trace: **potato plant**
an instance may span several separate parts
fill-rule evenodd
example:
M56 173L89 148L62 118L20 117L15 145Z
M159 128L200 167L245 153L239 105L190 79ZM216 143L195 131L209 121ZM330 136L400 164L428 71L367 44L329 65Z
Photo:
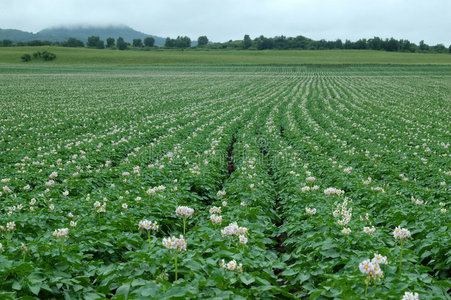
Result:
M450 71L446 68L389 66L309 67L304 66L192 67L36 67L0 70L0 271L1 299L249 299L401 299L411 293L422 299L450 299L450 219L449 215L451 163L449 148L451 141Z

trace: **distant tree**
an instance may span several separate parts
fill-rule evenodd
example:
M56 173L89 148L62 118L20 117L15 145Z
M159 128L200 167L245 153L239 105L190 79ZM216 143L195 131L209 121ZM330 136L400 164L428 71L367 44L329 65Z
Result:
M341 39L337 39L335 42L335 44L334 48L338 49L342 49L343 47L343 43Z
M106 47L111 48L115 45L115 39L111 37L109 37L108 39L107 37L106 43L107 41Z
M56 55L55 54L50 52L45 51L41 53L41 57L46 61L50 61L55 59L56 57Z
M155 39L152 37L148 37L144 39L144 45L147 47L153 47L155 42Z
M189 48L191 45L191 41L189 37L185 36L178 36L176 39L166 38L165 43L165 47L172 48Z
M67 41L62 43L62 46L67 47L84 47L84 43L82 41L75 38L69 38Z
M164 46L167 47L171 48L174 47L175 43L176 42L172 39L168 37L167 37L165 41L165 42Z
M247 35L244 35L242 48L245 49L249 49L252 45L252 41L249 35L245 34Z
M352 48L355 49L367 49L367 43L366 39L360 39L353 43L353 44Z
M432 47L431 47L434 52L441 53L446 53L447 51L446 47L442 44L438 44L436 45Z
M24 45L29 46L38 46L51 45L51 42L49 41L33 40L32 41L24 42L23 46Z
M99 36L90 36L89 38L88 36L87 47L93 48L96 48L97 46L98 41L100 40Z
M283 36L277 36L273 38L273 47L276 49L282 49L280 50L288 49L289 45L286 37L282 35Z
M197 41L198 43L198 47L202 47L208 44L209 40L208 40L207 36L200 36Z
M33 58L36 59L44 59L46 61L50 61L55 59L56 57L57 56L53 53L46 51L40 52L38 51L33 53Z
M369 49L376 50L381 50L382 48L382 43L383 43L382 39L378 37L374 37L374 38L368 40L367 43Z
M12 46L13 42L12 41L8 39L4 39L1 43L1 46L4 47L8 47Z
M294 38L288 38L289 48L292 49L307 49L309 45L310 40L307 38L303 36L297 36Z
M105 48L105 44L103 40L98 40L96 44L95 48L99 49L103 49Z
M344 49L352 49L352 46L353 44L350 40L346 39L344 45Z
M143 46L142 39L133 39L133 46L136 47L141 47Z
M448 53L451 53L451 44L448 49Z
M428 45L423 41L425 40L421 40L419 44L419 48L421 51L425 51L429 50L429 45Z
M25 54L21 56L21 60L24 62L27 62L31 60L31 58L30 54Z
M175 41L175 47L178 48L187 48L191 47L191 39L189 37L185 36L178 36L176 40Z
M414 47L413 47L411 42L408 40L401 39L400 41L399 39L399 50L405 52L414 52Z
M127 49L127 45L122 37L119 37L117 40L117 47L119 50L123 50Z
M274 45L274 41L272 39L264 37L262 34L261 36L255 39L254 41L256 42L257 48L259 50L272 49Z
M386 52L387 51L398 51L399 49L399 41L393 38L390 38L390 40L386 40L384 44Z

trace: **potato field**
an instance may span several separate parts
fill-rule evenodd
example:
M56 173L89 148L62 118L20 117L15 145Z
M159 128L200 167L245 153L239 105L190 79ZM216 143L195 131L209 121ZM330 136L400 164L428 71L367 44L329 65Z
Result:
M194 66L112 67L37 66L1 67L0 76L0 299L383 299L403 299L407 293L418 293L421 299L450 299L451 279L450 191L451 175L451 68L444 66Z

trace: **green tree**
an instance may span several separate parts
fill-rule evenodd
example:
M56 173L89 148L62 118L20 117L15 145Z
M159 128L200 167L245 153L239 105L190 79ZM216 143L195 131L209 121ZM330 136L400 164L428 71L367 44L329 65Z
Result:
M31 58L30 54L24 54L21 56L21 60L24 62L27 62L31 60Z
M97 43L100 39L99 36L90 36L89 38L88 36L87 47L94 48L95 48Z
M1 46L4 47L8 47L12 46L13 42L10 40L6 39L2 41Z
M448 49L448 53L451 53L451 44Z
M103 49L105 48L105 44L103 40L98 40L96 43L95 48L99 49Z
M434 52L441 53L446 53L447 51L446 47L442 44L438 44L432 47Z
M175 47L178 48L189 48L191 45L191 39L189 37L185 36L178 36L176 40L175 41Z
M209 40L208 40L207 36L200 36L197 41L198 43L198 47L202 47L208 44Z
M147 47L153 47L155 42L155 39L152 37L148 37L144 39L144 45Z
M62 43L62 46L67 47L84 47L84 43L82 41L72 37L73 38L70 38L65 42Z
M255 41L257 45L257 49L259 50L272 49L274 45L274 43L272 39L264 37L262 34L260 37L255 39Z
M245 34L247 35L244 35L242 48L245 49L249 49L252 45L252 41L249 35Z
M122 37L119 37L117 40L117 47L119 50L123 50L127 49L127 45Z
M143 45L142 40L140 39L133 39L133 46L136 47L142 47Z
M175 40L168 37L167 37L165 41L165 42L164 46L170 48L174 47L175 45Z
M378 37L374 37L374 38L368 40L367 44L369 49L376 50L381 50L382 48L383 41L382 39Z
M110 37L106 39L107 44L106 47L111 48L115 45L115 39L111 37Z
M419 44L419 49L422 51L428 51L429 49L429 45L428 45L423 41L425 40L421 40Z

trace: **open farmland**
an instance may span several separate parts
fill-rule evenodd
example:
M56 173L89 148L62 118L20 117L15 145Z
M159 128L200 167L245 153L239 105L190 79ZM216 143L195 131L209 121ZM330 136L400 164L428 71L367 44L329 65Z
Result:
M278 66L216 67L212 66L92 67L30 65L22 67L1 67L0 72L0 192L1 210L0 297L4 299L25 297L67 299L115 299L212 298L221 299L260 298L361 299L365 296L376 299L400 299L406 291L417 291L422 299L449 299L451 254L449 185L451 181L451 69L447 66ZM380 260L380 270L367 276L360 264L376 255L386 256L387 264ZM184 218L175 214L178 206L188 206L195 211ZM173 250L163 238L178 237L185 231L184 237ZM408 230L400 237L394 229L399 226Z

